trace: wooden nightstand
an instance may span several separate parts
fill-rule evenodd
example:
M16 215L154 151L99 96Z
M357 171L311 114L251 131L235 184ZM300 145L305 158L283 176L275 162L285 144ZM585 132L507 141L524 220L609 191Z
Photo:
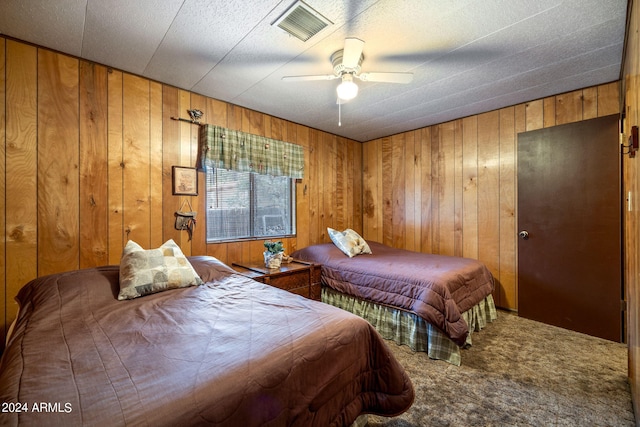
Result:
M239 273L252 278L258 281L311 299L320 300L321 296L321 266L317 264L296 260L289 263L283 263L279 269L268 269L261 263L233 263L232 267Z

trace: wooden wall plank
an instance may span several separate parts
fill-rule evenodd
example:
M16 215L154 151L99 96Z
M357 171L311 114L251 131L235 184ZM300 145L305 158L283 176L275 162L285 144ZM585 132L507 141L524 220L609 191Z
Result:
M320 151L319 148L318 131L314 129L308 129L309 153L309 167L308 174L309 180L307 189L309 200L309 208L308 212L309 222L309 238L310 242L323 242L319 229L319 221L320 223L319 213L320 205L319 196L322 190L320 187L320 179L321 163L319 155Z
M325 207L324 205L325 212L329 212L330 222L337 229L343 230L345 221L339 217L345 215L344 206L344 201L346 198L337 177L344 175L338 172L344 161L340 158L343 154L342 150L339 146L339 137L325 132L325 138L330 141L329 146L330 150L328 159L334 159L328 163L333 166L330 170L329 179L324 188L330 191L324 191ZM341 206L337 206L337 199L342 201ZM329 195L333 192L333 196Z
M79 268L79 70L79 60L39 48L38 55L38 224L38 275L44 275Z
M525 104L526 118L526 130L528 131L540 129L547 123L548 123L550 119L544 115L544 110L545 100L535 100Z
M597 91L598 95L597 102L597 116L600 117L619 113L620 109L620 83L617 81L608 84L597 86ZM637 74L635 78L637 79Z
M199 130L200 126L195 124L191 124L190 131L191 138L190 139L190 167L198 167L199 153ZM197 109L203 112L203 116L199 122L208 124L208 120L209 116L208 111L208 104L207 97L194 93L190 93L190 109Z
M198 196L191 197L191 203L193 208L197 213L196 224L191 241L191 254L206 254L206 176L203 170L198 170ZM198 139L200 126L192 124L190 129L191 133L190 146L191 150L190 157L191 160L190 167L201 167L198 162L199 160L199 143ZM210 116L208 99L201 95L195 94L191 94L191 98L190 105L192 109L197 109L203 112L202 123L209 123Z
M440 254L440 208L441 176L442 171L440 170L441 162L440 158L442 154L441 149L441 140L442 124L431 127L431 186L430 190L431 206L431 218L430 226L432 230L430 252Z
M80 268L85 268L109 264L108 249L108 156L107 149L108 137L107 110L108 106L107 87L107 68L87 61L80 61L80 214Z
M624 195L632 200L627 201L624 211L624 220L625 236L624 240L625 254L625 294L627 305L627 313L626 318L628 329L629 382L631 389L633 407L637 418L640 410L640 245L638 237L640 230L640 173L638 173L638 158L631 158L623 156L624 186ZM627 43L623 69L622 93L624 102L623 111L625 115L624 128L625 134L629 136L632 126L640 126L640 1L629 2L630 11L627 33ZM598 86L598 115L603 116L615 111L613 103L607 104L604 98L612 99L605 95L611 92L612 86ZM618 90L617 83L614 90ZM603 101L599 101L602 95Z
M340 137L338 139L338 147L344 146L345 155L342 166L344 177L342 183L338 179L338 184L344 193L345 200L344 227L347 228L356 229L360 234L362 230L358 227L354 221L357 215L355 210L357 209L355 195L356 191L350 191L350 188L355 187L355 175L361 176L361 168L360 172L356 172L354 166L356 161L355 144L351 143L346 138Z
M195 131L195 126L188 122L183 121L179 121L178 133L178 157L174 158L171 166L195 167L195 161L191 159L192 151L192 131ZM191 110L191 94L187 91L178 89L177 100L178 104L177 109L178 113L176 117L189 118L187 110ZM174 213L180 209L188 209L189 204L193 208L193 196L182 196L176 195L169 198L169 203L166 209ZM189 257L192 253L191 243L187 232L183 230L181 231L176 230L175 241L181 248L184 254Z
M516 134L526 131L526 108L525 104L519 104L514 107L515 109L515 124ZM552 104L555 105L555 100ZM554 115L555 117L555 112Z
M390 183L391 187L391 246L399 248L404 248L405 240L405 177L404 171L405 163L405 143L404 134L395 135L390 138L391 158L391 165L392 171Z
M238 261L243 262L247 261L242 258L243 254L242 248L243 242L230 242L226 243L227 249L227 258L222 260L229 265L233 262Z
M384 139L378 139L374 147L376 151L375 156L377 163L371 176L375 176L376 182L375 190L373 194L375 195L374 205L375 209L374 222L374 229L376 236L376 242L384 242L384 219L385 207L384 188L383 183L385 179L384 172L383 162L384 149L383 151Z
M218 126L227 126L227 104L221 101L215 99L207 98L207 120L202 122Z
M376 150L378 139L363 145L363 165L362 169L363 191L363 223L362 236L367 240L371 240L378 241L377 230L377 223L374 219L376 215L376 200L380 200L377 196L377 186L379 182L376 173L379 163L377 158L378 150Z
M358 233L362 232L361 228L356 224L356 220L358 208L356 201L356 194L361 194L361 192L354 191L350 191L350 187L355 190L356 175L361 178L361 170L356 172L355 166L357 159L361 160L361 156L356 156L356 144L350 143L348 139L339 136L337 144L345 146L345 158L343 163L344 175L344 182L337 184L342 186L345 196L346 201L344 217L345 228L355 229Z
M421 130L410 132L410 137L413 141L414 153L413 166L414 198L414 210L413 214L414 222L413 228L414 234L414 250L418 252L422 251L422 195L422 160L423 158L422 151Z
M363 159L363 144L358 142L343 139L344 143L348 145L348 161L345 166L347 175L347 181L345 184L345 191L349 196L350 212L347 220L350 227L360 233L362 233L363 227L362 211L363 195L362 177Z
M362 233L361 197L362 191L361 181L362 175L362 165L361 144L351 142L345 138L339 138L340 143L346 145L346 158L344 164L345 181L341 184L347 200L345 216L345 227L357 230L358 233ZM358 164L360 167L359 171L356 169ZM349 190L353 187L353 191Z
M206 255L214 257L223 262L227 263L228 258L227 251L227 243L223 244L207 244L207 250Z
M432 192L433 185L432 156L432 137L431 133L432 127L420 129L421 147L421 174L422 178L421 182L422 196L421 206L422 218L420 251L426 253L432 253L433 240L432 217L433 213L432 208L432 203L433 199Z
M329 148L325 139L324 132L318 130L314 130L315 136L314 140L315 144L316 162L316 167L318 171L316 176L314 198L317 199L315 220L314 225L315 231L314 231L317 241L325 243L330 241L329 237L327 233L326 227L332 225L329 221L329 212L325 213L325 201L324 192L326 183L329 179L325 176L328 175L328 165L334 159L326 160L328 157Z
M144 248L151 248L150 215L150 136L149 132L150 100L150 81L125 73L123 77L123 160L124 168L123 172L124 200L124 219L126 239L135 241Z
M180 125L178 121L172 119L172 117L179 117L179 111L178 90L174 87L167 86L163 86L162 101L162 122L163 126L162 143L162 190L163 212L162 221L163 241L172 239L179 245L181 232L175 229L175 212L179 207L177 197L172 194L172 166L176 165L180 158L181 149L180 138Z
M209 98L207 98L207 111L206 120L203 120L203 123L226 127L228 120L227 114L228 114L227 104L221 101ZM206 244L206 254L221 259L227 259L227 246L225 242L221 244ZM203 210L203 217L198 224L199 229L198 233L202 233L206 235L206 214Z
M415 207L416 201L416 185L415 180L416 156L414 136L413 132L407 132L404 136L404 159L405 165L401 167L404 177L404 187L405 193L403 210L405 219L403 233L405 237L403 247L408 250L419 250L418 246L419 240L416 240L416 224L420 222L420 218L416 219L416 211Z
M392 180L388 178L393 176L393 148L391 138L387 137L381 139L382 174L385 178L381 181L382 187L382 243L393 247L393 193Z
M267 136L267 121L270 123L270 120L265 119L265 116L261 113L251 110L243 109L241 130L248 133L263 136ZM261 239L256 241L243 242L240 248L242 261L247 262L252 261L253 254L258 253L264 250L263 244L264 240ZM259 170L263 165L257 165ZM264 147L265 151L269 149L268 147ZM285 240L282 244L286 244Z
M108 253L109 263L114 265L119 263L125 243L124 230L124 212L123 161L123 72L109 69L107 78L108 112L107 124L108 130L108 145L107 149L108 163L107 167L109 183L108 192Z
M183 121L179 121L180 127L180 135L179 139L180 149L180 155L175 164L179 166L192 167L196 164L191 159L192 152L191 143L191 133L194 127L191 123ZM191 93L185 90L178 89L178 117L189 118L188 110L192 109L191 102Z
M225 113L226 124L221 125L231 129L236 130L240 130L242 123L242 118L243 110L241 107L234 105L225 103L226 115ZM244 261L242 258L242 249L239 243L232 242L224 243L218 244L222 247L219 253L222 257L224 254L224 258L219 258L229 265L236 260Z
M582 120L586 120L598 117L597 113L598 107L597 103L598 93L598 87L590 87L582 90Z
M477 116L472 116L463 119L463 224L463 241L462 256L475 259L478 259L478 195L477 191L478 171L477 122Z
M230 104L227 104L227 125L226 125L229 129L240 130L242 126L242 117L244 109L238 106Z
M335 228L339 228L336 221L335 215L336 209L335 200L337 196L336 191L337 158L336 137L325 132L321 132L322 147L323 153L321 159L324 159L322 163L322 174L323 178L322 183L322 206L321 217L324 221L320 224L323 241L330 242L326 228L328 226Z
M562 94L556 96L556 125L570 123L582 120L582 90L575 91Z
M38 258L37 235L38 231L37 204L37 80L38 69L37 51L35 47L13 41L6 40L6 117L5 190L6 230L5 241L6 253L5 312L6 326L14 319L18 309L17 304L13 298L24 284L38 276L37 264Z
M456 167L455 163L456 159L455 152L455 122L448 122L441 125L439 158L438 167L439 196L438 211L439 220L438 223L439 231L438 235L439 253L452 256L455 254L455 175Z
M501 287L500 304L505 307L515 307L517 303L516 292L517 273L516 268L517 247L516 226L516 200L515 196L516 190L516 140L515 107L509 107L499 110L499 156L500 160L499 169L499 202L500 206L499 213L499 275Z
M347 211L347 203L348 197L345 186L346 180L346 165L347 147L344 143L344 139L339 137L335 139L335 171L334 180L331 185L334 187L334 196L330 205L326 206L326 209L331 209L334 215L332 223L335 229L342 231L347 228L347 223L346 219Z
M556 111L555 107L556 105L556 101L554 96L543 99L543 127L546 128L551 127L556 125ZM533 130L532 128L527 130Z
M300 125L289 123L288 125L290 129L288 133L289 142L294 142L304 147L304 158L305 166L304 177L296 183L296 205L297 207L296 220L297 240L295 249L300 249L310 245L310 237L307 232L310 228L310 194L309 189L310 185L310 157L309 134L308 128ZM295 133L295 137L291 136Z
M5 342L7 329L6 307L7 296L6 281L6 265L5 261L6 253L6 206L4 204L6 200L6 111L5 107L6 99L6 44L4 38L0 38L0 199L3 203L0 209L0 234L5 236L3 243L0 247L0 342Z
M464 214L463 209L463 161L463 131L462 127L463 121L461 119L454 121L454 197L453 248L453 255L458 256L462 256L463 248L463 218Z
M500 159L499 128L500 119L498 110L478 115L478 217L479 231L478 238L481 243L478 253L478 258L485 263L496 279L496 288L494 292L494 299L498 305L502 305L501 294L501 286L499 281L500 255L499 249L500 241L500 229L499 225L500 217L500 208L499 204L500 194L500 173L499 169Z
M162 137L163 111L163 92L162 85L156 82L150 82L149 91L149 127L150 191L150 248L156 248L164 243L163 236L163 213L164 209L163 188L163 141Z
M357 229L361 233L363 229L363 186L362 182L363 176L362 177L363 159L364 159L363 154L364 145L360 142L352 141L350 143L354 148L354 157L352 173L354 177L355 188L353 192L354 202L354 229Z
M380 139L363 144L363 165L362 169L363 191L363 224L362 235L366 240L381 241L379 234L380 228L378 221L381 217L378 204L381 199L379 192L379 185L381 182L378 176L378 172L381 161L379 158L380 148Z

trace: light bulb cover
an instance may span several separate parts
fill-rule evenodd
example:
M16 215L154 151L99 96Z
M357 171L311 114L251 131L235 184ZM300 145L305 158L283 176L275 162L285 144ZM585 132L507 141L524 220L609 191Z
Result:
M338 97L343 100L350 100L356 97L358 93L358 88L357 84L353 80L353 76L350 74L344 74L342 77L342 82L338 85L336 89Z

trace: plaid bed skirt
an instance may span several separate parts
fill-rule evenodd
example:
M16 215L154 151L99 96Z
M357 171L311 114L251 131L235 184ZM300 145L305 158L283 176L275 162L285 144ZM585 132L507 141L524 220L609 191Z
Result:
M340 293L330 288L323 286L322 291L322 301L355 314L370 322L385 339L392 340L401 345L406 345L415 351L426 352L430 358L446 361L457 366L461 365L461 354L460 347L453 342L438 328L428 323L424 319L413 313L377 304ZM462 316L469 326L469 333L464 347L472 345L472 332L479 331L485 327L487 323L497 319L497 311L491 294L478 304L462 314Z

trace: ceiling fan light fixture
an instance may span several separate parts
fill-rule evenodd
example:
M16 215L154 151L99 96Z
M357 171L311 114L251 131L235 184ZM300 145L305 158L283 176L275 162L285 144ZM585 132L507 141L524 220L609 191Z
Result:
M342 77L342 82L338 85L336 89L338 97L342 100L348 101L356 97L358 93L358 86L353 80L352 74L344 74Z

